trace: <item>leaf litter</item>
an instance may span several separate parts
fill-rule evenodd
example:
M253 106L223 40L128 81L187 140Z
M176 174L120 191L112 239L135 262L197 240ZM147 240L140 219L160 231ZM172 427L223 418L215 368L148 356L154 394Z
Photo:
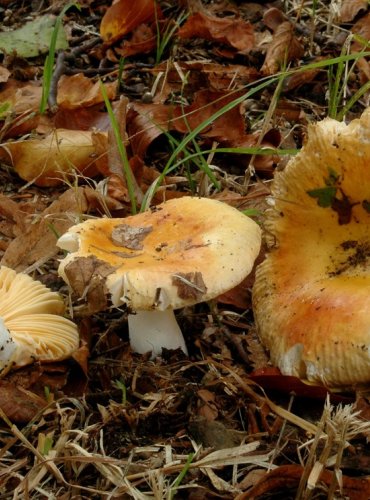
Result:
M253 276L214 302L183 309L177 314L189 348L189 358L176 351L164 351L162 357L154 360L132 353L128 344L127 311L114 309L94 314L87 312L55 273L61 256L54 243L71 225L91 217L123 217L130 214L129 197L99 80L103 82L121 126L120 132L136 182L136 196L141 199L159 179L163 179L152 203L191 193L220 199L243 210L251 210L260 223L269 204L269 185L274 171L284 168L285 159L276 149L297 150L303 144L307 125L326 116L335 64L319 65L342 54L344 40L356 66L347 60L337 113L344 109L351 96L359 96L345 114L348 120L360 115L369 100L368 89L361 89L368 76L369 2L343 0L340 10L331 2L250 2L206 1L156 2L150 0L106 2L81 1L81 11L71 8L62 21L69 45L59 46L54 69L50 111L40 116L44 55L23 53L21 48L5 49L0 64L0 129L1 145L0 250L3 264L25 271L64 295L71 316L80 325L81 345L73 359L63 363L37 364L10 373L0 383L1 494L5 498L224 498L349 498L364 500L370 497L369 393L332 394L323 387L310 386L271 367L255 333L250 299ZM50 14L58 15L63 7L57 2L31 4L0 0L3 34L13 32ZM163 175L164 166L184 136L197 132L175 159L177 166ZM288 73L279 88L280 71L308 66L307 70ZM247 92L247 97L236 106L229 104ZM206 172L212 172L219 185L218 191ZM266 76L277 77L264 85Z

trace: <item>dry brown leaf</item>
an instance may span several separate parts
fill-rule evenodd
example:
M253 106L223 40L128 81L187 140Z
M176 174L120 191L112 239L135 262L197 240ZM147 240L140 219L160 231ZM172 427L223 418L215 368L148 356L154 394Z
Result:
M183 39L202 38L229 45L241 53L248 53L254 46L254 30L251 24L241 19L222 18L206 14L205 12L196 12L188 18L184 25L177 32L178 37Z
M40 104L42 92L42 88L40 82L29 82L25 83L13 79L9 79L0 91L0 102L9 101L12 107L12 111L17 114L34 111L38 111Z
M366 11L368 7L368 0L343 0L340 11L340 21L343 23L347 23L353 21L356 16L362 11Z
M104 99L100 87L100 82L98 81L94 83L91 79L85 76L81 73L75 74L77 75L69 76L63 75L60 79L58 85L57 103L59 107L66 109L74 109L82 107L89 107L104 102ZM114 99L116 92L117 84L114 82L104 84L109 100Z
M304 467L300 465L291 464L280 466L269 472L267 472L260 482L248 491L237 496L235 500L244 500L252 498L257 498L267 493L277 493L279 491L297 487L304 472ZM344 475L341 478L344 495L351 500L368 500L370 497L370 477L351 477ZM330 486L332 482L336 480L332 471L327 470L323 470L320 476L320 481Z
M156 33L152 27L146 24L142 24L133 30L132 35L129 40L124 40L120 46L115 49L116 53L123 57L127 57L138 54L144 54L148 53L152 51L156 48L157 42L157 38Z
M15 423L25 423L30 421L40 411L47 405L46 401L37 395L11 382L0 380L0 407L8 418L11 421Z
M289 92L294 89L296 89L304 85L313 81L316 77L322 70L321 68L315 68L297 72L296 72L289 76L284 80L283 87L283 92ZM322 57L316 57L313 62L319 62L325 59Z
M1 65L0 66L0 83L2 83L7 82L9 78L11 73L10 72L8 69Z
M161 17L159 6L155 0L135 0L134 2L131 0L118 0L111 5L106 12L101 22L100 29L100 33L103 40L106 44L111 44L120 39L126 34L131 32L140 25L147 22L154 21L156 17L155 10L157 8L157 18Z
M56 255L59 251L56 245L57 238L55 233L62 235L70 227L76 223L81 215L87 212L88 206L85 194L85 189L80 188L66 190L59 199L54 202L35 219L34 223L29 225L26 230L24 230L9 245L2 259L1 263L10 267L18 271L22 271L36 262L44 262Z
M205 418L208 422L213 421L218 417L218 410L216 404L216 399L215 394L211 392L206 389L201 389L196 393L199 399L198 406L199 406L198 413L199 416Z
M81 130L90 130L107 131L110 125L109 116L107 112L101 111L101 104L87 108L69 109L58 108L57 112L53 116L53 120L50 128L50 122L48 122L44 125L43 121L44 115L42 118L37 129L37 133L45 133L49 132L54 128L58 129Z
M361 38L367 41L370 40L370 12L357 21L353 26L351 32ZM361 74L362 83L368 82L370 79L370 67L368 59L364 57L355 62ZM363 51L366 47L364 43L359 40L354 40L351 46L351 52L354 53Z
M25 213L20 209L19 204L12 200L7 196L0 194L0 213L1 219L0 228L0 232L5 235L9 237L15 237L17 230L23 233L26 227L25 222Z
M194 95L194 99L192 104L183 108L179 106L175 108L173 126L179 132L186 133L194 129L206 120L212 117L215 113L238 97L240 93L222 92L213 92L206 89L198 91ZM245 134L245 122L240 110L240 106L234 106L233 108L225 112L200 132L201 136L213 139L219 142L224 142L229 141L234 142L240 140Z
M255 68L237 64L227 65L212 63L204 61L180 61L175 64L167 62L160 64L153 68L152 73L157 75L161 72L166 74L164 85L159 85L159 89L153 99L154 102L163 103L171 92L180 93L183 91L183 78L181 78L181 72L187 75L187 81L190 88L207 88L212 91L223 91L226 89L234 90L239 89L259 78L260 74Z
M144 158L148 148L153 141L163 133L169 131L172 127L171 123L174 115L174 107L169 105L159 104L153 104L133 103L128 110L127 122L127 126L130 144L134 155Z
M0 145L0 157L11 164L20 177L39 186L54 186L62 184L68 175L83 175L89 177L96 175L97 171L95 164L96 152L92 140L92 132L84 131L75 131L64 129L58 129L42 138L10 142Z
M303 55L304 49L302 45L296 37L294 33L294 28L292 24L286 20L279 9L271 8L264 14L264 21L273 31L273 38L267 49L264 63L260 71L265 75L272 75L279 71L291 61L299 58Z

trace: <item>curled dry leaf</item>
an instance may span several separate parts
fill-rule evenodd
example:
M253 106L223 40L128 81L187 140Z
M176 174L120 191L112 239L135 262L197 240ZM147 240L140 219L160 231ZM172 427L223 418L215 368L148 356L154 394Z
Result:
M15 423L22 423L29 422L40 411L47 405L46 401L37 395L13 383L2 380L0 382L0 407L8 418Z
M74 109L70 109L58 108L57 112L53 115L53 129L86 130L90 130L107 131L110 125L109 117L107 112L101 110L101 105L100 104L87 108L83 107ZM44 125L42 119L37 129L37 133L46 133L52 130L50 127L48 122Z
M75 131L63 129L58 129L42 138L5 143L0 146L0 157L11 163L15 170L22 179L40 186L53 186L60 185L68 175L77 175L82 174L89 177L96 175L95 157L96 153L92 140L92 133L87 131Z
M65 109L74 109L82 107L87 107L104 102L104 99L101 92L99 80L94 83L90 78L85 77L81 72L72 76L63 75L60 79L58 85L58 92L57 101L59 106ZM104 84L109 100L114 99L116 91L117 84L113 82Z
M302 71L296 72L287 77L284 81L283 86L283 92L289 92L294 89L296 89L308 83L311 83L322 70L321 68L312 68L314 69L309 69ZM314 59L313 63L318 62L324 60L324 57L321 56Z
M166 79L164 83L165 90L162 90L162 84L160 90L154 97L154 102L164 102L171 92L180 93L183 88L183 78L182 74L186 74L188 83L191 88L206 88L212 91L223 91L227 89L233 90L241 88L250 83L258 79L260 75L256 68L236 64L230 65L219 64L202 61L182 61L176 62L176 64L167 61L158 65L151 70L154 75L157 75L161 72L166 74Z
M42 88L39 82L31 82L25 83L10 78L2 88L0 95L0 102L9 102L14 113L18 115L26 112L37 111L40 104L42 92Z
M0 66L0 83L2 83L7 82L11 74L9 70L3 66Z
M127 118L128 131L130 143L133 153L143 159L148 148L153 141L163 133L169 131L172 127L172 121L174 113L174 107L169 105L161 104L151 104L134 103L130 107Z
M157 18L161 17L160 9L155 0L135 0L135 3L130 0L118 0L109 7L104 16L101 22L100 29L100 33L103 40L106 44L111 44L120 39L124 36L132 31L141 24L155 20L157 14Z
M354 25L351 30L353 34L357 35L357 39L355 39L351 45L351 53L357 53L363 51L366 47L366 42L364 41L370 40L370 12L363 17L358 20ZM369 62L367 58L363 57L356 62L358 68L361 74L361 79L362 83L368 82L370 79L370 69ZM361 41L363 38L364 42Z
M235 500L246 500L250 498L258 498L263 496L267 493L276 493L283 490L297 488L300 482L301 478L305 471L304 467L300 465L291 464L280 466L271 471L266 473L260 482L248 491L237 496ZM350 477L345 475L341 476L341 481L342 491L346 498L361 500L367 500L370 496L370 479L367 477ZM325 469L321 471L320 481L329 487L332 483L337 481L334 472Z
M239 94L228 92L215 92L205 89L195 93L193 103L185 107L160 104L146 104L136 103L131 107L128 117L128 129L130 141L133 152L141 158L145 156L147 149L152 142L164 132L174 130L185 134L194 129L219 110L238 97ZM239 106L235 106L224 113L201 131L200 136L204 138L214 139L220 142L232 142L241 141L245 135L245 123Z
M33 223L25 227L22 222L20 227L21 231L15 229L19 234L9 245L2 259L2 264L12 268L20 272L36 262L45 262L57 254L59 250L56 246L56 236L53 230L58 234L63 234L67 229L73 225L75 220L82 214L86 213L88 209L88 205L85 194L86 190L82 188L70 189L65 192L36 218Z
M178 30L177 34L181 39L201 38L226 44L232 47L242 53L248 53L254 46L254 32L253 27L250 23L240 19L219 18L215 16L209 15L204 12L196 12L188 18L184 25Z
M123 57L127 57L138 54L145 54L150 52L154 50L156 46L157 42L157 38L156 33L151 26L145 24L141 24L136 28L134 29L132 35L129 40L124 40L120 47L115 48L116 53Z
M194 99L192 104L183 108L179 106L175 108L175 114L174 127L178 132L187 133L194 129L208 119L212 117L215 113L238 97L241 93L223 92L212 92L207 89L203 89L194 94ZM230 141L234 141L245 134L245 123L239 106L235 106L231 109L224 112L221 116L214 120L200 132L200 136L214 139L220 142Z
M265 21L273 31L273 38L267 49L264 63L261 70L264 75L271 75L281 70L281 68L289 62L302 56L304 52L304 48L294 34L294 28L292 24L281 16L281 12L277 9L273 8L266 12L264 19Z
M343 0L341 7L340 14L340 21L343 23L347 23L353 21L358 14L362 11L366 11L368 7L368 0Z

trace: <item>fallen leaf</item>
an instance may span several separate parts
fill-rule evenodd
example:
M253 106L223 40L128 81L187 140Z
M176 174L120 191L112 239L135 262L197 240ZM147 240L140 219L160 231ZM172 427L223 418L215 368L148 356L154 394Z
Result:
M283 19L280 15L280 10L273 8L267 11L264 17L270 25L273 32L273 38L267 49L265 60L261 69L261 72L265 75L272 75L279 71L291 61L299 58L304 54L304 49L302 45L295 35L293 26L290 22ZM272 22L271 11L277 12L277 18Z
M0 213L1 219L0 228L0 232L5 235L9 237L14 237L17 231L24 232L26 228L25 217L25 213L20 209L19 204L12 200L6 195L0 194Z
M366 11L369 5L367 0L343 0L340 10L340 19L341 23L347 23L353 21L358 14L362 11Z
M182 39L201 38L227 44L231 46L241 53L248 53L254 46L254 32L253 27L250 23L238 18L236 19L222 18L210 15L203 12L197 12L190 16L181 28L177 31L177 36Z
M11 421L15 423L26 423L33 419L36 415L39 412L47 405L46 401L39 396L11 382L0 380L0 407L5 414L9 419Z
M1 64L0 66L0 83L4 83L4 82L8 81L9 78L11 74L9 70L3 66Z
M253 487L246 492L237 496L235 500L244 500L261 497L262 495L275 493L297 488L305 469L302 465L291 464L279 466L273 470L266 473L264 477ZM370 497L370 477L350 477L345 475L341 475L341 482L343 490L343 494L351 500L368 500ZM320 481L329 486L335 481L334 472L324 469L320 476Z
M101 22L100 29L100 33L103 40L106 44L111 44L120 39L128 33L132 32L135 28L144 23L155 20L157 15L158 20L161 16L161 12L156 0L135 0L135 3L130 0L118 0L111 5L107 10Z
M114 48L116 53L123 57L127 57L138 54L144 54L148 53L152 51L156 48L157 44L157 37L156 33L151 26L145 24L141 24L136 28L134 29L132 35L128 40L124 40L119 47Z
M187 133L191 130L193 130L215 114L219 110L240 96L240 93L232 92L213 92L206 89L195 92L192 104L183 108L179 106L175 108L173 126L178 132ZM245 122L239 106L235 106L226 111L219 117L211 121L212 122L201 130L200 135L221 142L232 141L233 143L242 138L245 134Z
M357 53L366 50L366 41L370 40L370 12L357 21L353 26L351 30L354 35L358 35L356 40L355 38L351 45L351 53ZM357 60L356 64L359 70L361 75L361 79L362 83L367 83L370 79L370 67L369 62L367 58L364 57ZM361 41L362 38L365 41Z
M314 68L312 69L308 69L303 71L299 71L292 74L285 79L283 85L283 92L289 92L294 89L297 89L303 85L310 83L322 72L322 68ZM316 57L312 63L319 62L325 59L322 57Z
M172 120L174 116L174 106L162 104L152 104L134 103L129 107L127 119L127 128L131 147L134 155L144 159L147 150L151 143L158 137L172 128Z
M11 54L14 52L19 56L26 58L35 57L48 52L50 45L55 23L55 16L47 15L39 16L27 23L17 30L0 32L0 52ZM65 49L69 47L63 27L58 30L56 45L56 50Z
M42 88L40 82L23 82L10 78L5 84L1 86L0 97L0 102L8 101L11 105L12 112L16 114L20 114L33 111L38 111L40 104L42 92Z
M30 139L4 143L0 147L0 157L12 165L19 176L26 181L34 183L39 186L55 186L65 182L66 177L81 174L89 178L97 174L95 163L96 152L92 140L92 132L84 131L75 131L64 129L58 129L44 137L36 139Z
M200 389L196 392L199 399L198 404L199 408L198 409L198 415L203 418L208 422L214 421L218 416L218 411L216 403L216 399L215 394L211 392L206 389Z
M44 115L40 120L36 131L40 133L45 133L49 132L53 129L58 129L81 130L85 131L94 129L96 131L106 132L109 128L110 124L109 116L107 112L101 110L101 105L97 105L86 108L67 109L59 108L53 116L52 123L49 119L45 124L43 121Z
M81 73L71 76L63 75L60 79L58 85L57 102L59 107L66 109L74 109L82 107L89 107L104 102L103 96L101 92L99 81L94 82ZM115 96L117 86L116 82L109 82L104 84L109 100L113 100Z
M267 367L257 369L249 374L249 378L265 389L286 394L294 393L298 397L325 401L329 394L332 403L350 403L354 401L352 397L333 393L324 387L309 384L304 382L297 377L282 375L279 369L274 367L266 366Z
M36 262L45 262L57 254L59 250L56 245L57 235L62 235L70 227L78 221L80 216L88 211L88 206L85 194L86 189L81 188L67 190L35 219L33 224L29 224L27 228L22 230L19 235L9 245L2 259L1 263L18 271L22 271Z
M190 88L207 88L212 91L223 91L226 89L234 90L239 89L261 77L256 68L236 64L230 65L219 64L202 61L179 61L175 64L167 61L156 66L150 71L155 75L162 73L166 74L164 85L167 89L163 90L163 85L158 86L160 89L154 97L154 102L159 102L163 103L171 92L179 92L183 91L183 75L187 74L187 81Z

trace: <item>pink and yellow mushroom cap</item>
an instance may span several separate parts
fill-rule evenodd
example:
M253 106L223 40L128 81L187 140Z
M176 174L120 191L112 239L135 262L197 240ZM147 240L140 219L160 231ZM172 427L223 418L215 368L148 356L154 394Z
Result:
M285 375L293 375L334 389L370 384L370 108L361 117L347 125L328 118L317 124L309 127L307 141L299 154L291 160L284 171L276 173L272 188L274 206L268 213L265 229L269 250L265 261L258 267L253 292L253 302L255 318L261 340L269 351L272 361Z

